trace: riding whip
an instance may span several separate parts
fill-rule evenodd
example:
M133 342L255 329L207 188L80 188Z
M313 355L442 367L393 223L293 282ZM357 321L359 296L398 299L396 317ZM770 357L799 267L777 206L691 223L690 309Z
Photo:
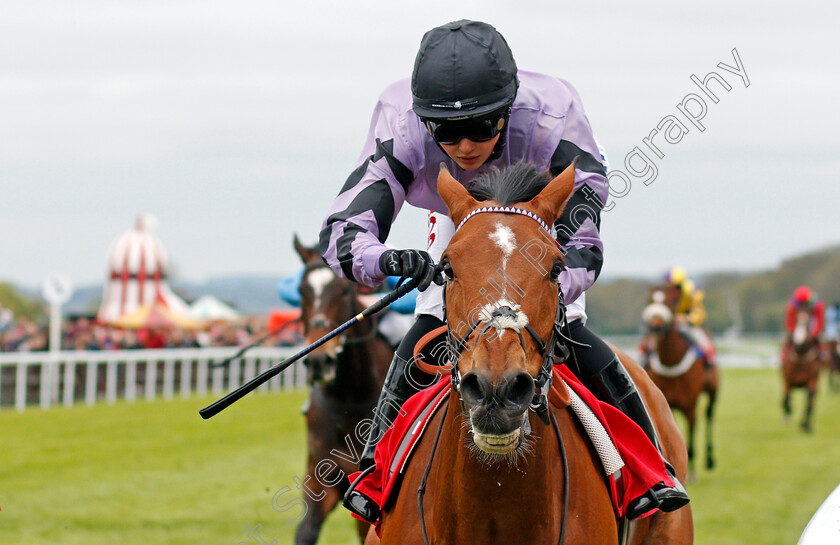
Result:
M415 278L411 278L365 310L289 358L273 366L267 370L208 406L198 411L202 418L207 419L217 414L287 368L296 361L310 353L328 341L342 333L357 323L381 311L416 287L420 281Z

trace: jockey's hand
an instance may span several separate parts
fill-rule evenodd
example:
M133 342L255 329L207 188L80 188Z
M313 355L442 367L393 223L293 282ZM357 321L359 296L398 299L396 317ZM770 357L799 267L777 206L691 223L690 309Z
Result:
M436 265L428 252L413 249L405 250L388 250L382 254L379 260L379 264L382 271L389 276L398 276L402 279L413 278L420 280L417 289L422 292L427 289L433 281L440 286L444 280L441 270Z

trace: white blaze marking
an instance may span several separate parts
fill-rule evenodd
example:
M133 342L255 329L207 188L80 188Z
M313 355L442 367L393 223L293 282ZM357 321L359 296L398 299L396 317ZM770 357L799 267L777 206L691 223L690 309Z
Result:
M495 224L496 230L489 234L489 238L502 250L502 270L506 272L506 266L508 259L516 248L516 240L515 235L512 229L498 222ZM506 297L507 281L504 282L502 297Z
M495 223L496 230L489 235L490 239L503 251L503 270L506 266L507 260L516 248L516 238L511 228L503 225L500 223Z
M313 290L315 299L313 308L318 308L319 301L324 289L336 276L330 268L317 268L308 275L307 280L308 284Z

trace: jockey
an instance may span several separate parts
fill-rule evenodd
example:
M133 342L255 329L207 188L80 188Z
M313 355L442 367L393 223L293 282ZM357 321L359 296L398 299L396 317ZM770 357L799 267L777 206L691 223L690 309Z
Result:
M687 275L684 269L680 267L674 267L665 275L664 282L667 305L673 308L678 328L685 334L692 345L701 352L708 366L715 363L715 349L710 335L703 326L707 317L704 301L704 292L696 288L695 284Z
M804 311L808 312L811 317L809 322L808 339L812 338L817 339L823 331L825 324L825 304L809 286L800 286L795 289L793 296L787 303L785 324L786 326L787 338L783 348L782 361L785 360L793 345L793 335L797 325L797 316L799 312Z
M621 409L643 429L654 444L658 444L656 433L632 379L607 344L585 327L584 291L593 283L601 270L603 246L599 237L600 212L608 196L608 184L600 152L576 90L563 79L518 69L506 41L491 25L462 19L433 29L424 35L411 78L401 80L385 88L375 108L367 140L358 162L329 211L320 236L320 249L325 260L336 273L372 286L390 275L418 279L421 293L444 279L428 251L388 249L384 244L393 221L404 202L438 213L435 220L443 224L447 208L437 192L437 177L442 162L465 187L488 170L526 161L557 176L577 158L575 191L555 227L567 268L558 276L565 298L572 339L590 347L575 350L581 367L579 378L603 400ZM417 319L397 350L374 415L374 422L359 466L363 470L373 465L375 445L396 417L402 403L426 381L412 362L414 344L425 334L445 324L440 289L432 288L418 300ZM632 503L629 517L637 517L654 509L673 512L690 500L673 475L674 489L661 482ZM367 520L376 521L381 514L374 502L354 489L345 499L345 506ZM435 240L445 247L455 230L450 221L445 233Z

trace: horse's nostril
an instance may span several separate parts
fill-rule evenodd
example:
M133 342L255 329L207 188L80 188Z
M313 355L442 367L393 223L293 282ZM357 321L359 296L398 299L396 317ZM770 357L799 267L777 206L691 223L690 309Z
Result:
M486 378L474 372L470 372L462 377L460 388L461 390L461 397L466 404L473 407L483 404L490 390L490 385Z
M534 380L528 373L521 371L514 375L505 378L503 388L505 389L503 398L505 402L509 407L518 411L528 407L533 397L534 393Z

